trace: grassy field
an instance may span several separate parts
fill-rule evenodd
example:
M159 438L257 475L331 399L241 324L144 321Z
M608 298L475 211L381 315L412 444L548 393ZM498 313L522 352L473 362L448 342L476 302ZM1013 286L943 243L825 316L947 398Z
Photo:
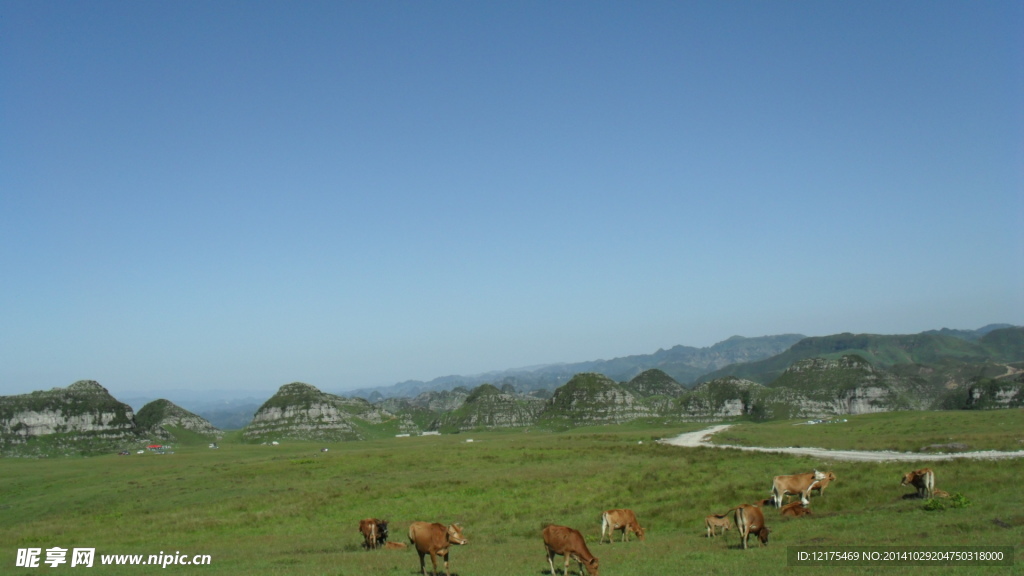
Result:
M462 522L470 544L451 550L452 571L460 576L542 575L548 571L539 532L546 522L565 524L581 530L601 563L601 575L631 576L663 574L799 574L823 568L787 567L787 546L899 545L904 546L993 545L1018 546L1015 568L862 567L826 568L831 574L1004 574L1020 568L1024 521L1018 480L1024 470L1024 460L933 463L941 489L964 494L972 504L966 508L926 511L921 500L904 500L898 478L914 464L824 462L806 458L706 448L686 449L656 444L654 439L697 429L705 425L661 427L651 423L553 433L521 430L327 444L245 445L227 438L216 451L203 445L176 446L175 454L0 460L0 573L76 573L80 567L15 568L18 548L97 548L93 574L187 574L412 575L418 573L418 558L412 550L363 551L357 527L360 517L389 518L393 540L402 541L410 521ZM811 505L815 513L811 519L787 520L768 509L767 522L773 531L769 547L742 551L735 530L716 540L704 538L703 516L767 497L772 476L814 468L833 470L839 479ZM601 510L615 507L634 508L649 537L643 542L598 545ZM210 554L210 566L99 566L99 556L109 554ZM860 430L866 443L888 448L889 430ZM959 414L932 413L947 442ZM914 443L933 442L927 430ZM970 436L984 432L983 423L968 431Z
M796 420L737 425L714 436L713 442L720 444L779 447L814 447L848 450L891 450L903 452L919 452L925 447L937 445L963 444L968 447L964 450L933 450L949 452L993 450L1004 451L1024 450L1024 408L1009 410L928 412L891 412L834 418L825 423L808 425L806 420Z

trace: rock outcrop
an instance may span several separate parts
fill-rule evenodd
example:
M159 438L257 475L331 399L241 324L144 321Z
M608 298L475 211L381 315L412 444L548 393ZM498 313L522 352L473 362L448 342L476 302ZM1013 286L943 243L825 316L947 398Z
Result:
M317 440L328 441L357 440L366 438L365 429L368 425L379 424L396 416L360 398L347 398L325 393L308 384L296 382L281 387L278 392L263 404L243 432L243 438L248 441L275 441L283 439Z
M140 438L132 408L127 404L117 401L105 388L95 381L78 381L65 388L58 388L21 395L0 397L0 450L4 453L89 453L114 449L136 443Z
M575 376L563 386L557 389L542 411L539 420L557 427L628 422L634 419L656 415L651 409L633 394L606 376L594 373L582 373Z
M222 431L213 426L209 421L165 399L159 399L151 402L142 407L136 415L136 423L139 429L165 440L171 440L176 439L175 433L182 430L209 438L213 440L223 436Z
M438 428L442 430L469 430L483 428L510 428L532 426L546 403L542 400L529 397L517 396L503 392L491 384L483 384L472 391L466 398L462 406L444 415L440 420Z

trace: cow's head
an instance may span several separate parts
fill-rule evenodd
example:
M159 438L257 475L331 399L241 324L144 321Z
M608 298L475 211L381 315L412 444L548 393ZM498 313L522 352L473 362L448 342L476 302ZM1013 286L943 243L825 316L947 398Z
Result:
M378 538L382 540L387 540L389 535L388 528L388 520L377 521L378 534Z
M905 474L902 479L901 486L905 486L909 484L913 483L916 478L916 471L912 471Z
M462 528L460 524L452 524L447 527L447 541L452 544L463 545L468 543L468 539L465 538L462 533Z
M758 532L758 536L760 540L763 545L767 545L769 540L770 529L766 526L761 526Z
M593 557L588 561L582 563L589 576L599 576L599 563L597 557Z

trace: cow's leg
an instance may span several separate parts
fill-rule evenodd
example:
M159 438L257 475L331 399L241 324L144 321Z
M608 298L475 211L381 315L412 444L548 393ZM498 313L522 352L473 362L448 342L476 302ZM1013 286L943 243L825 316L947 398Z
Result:
M430 555L432 562L433 572L433 576L438 576L439 574L437 567L437 558L435 552L431 551Z
M425 553L418 550L417 551L419 555L421 567L421 575L426 576L425 567Z
M551 576L555 576L556 573L554 568L553 561L553 557L555 556L554 552L548 549L546 553L548 562L549 562L550 572Z
M446 572L446 576L451 576L449 569L449 554L447 551L443 556L444 567Z

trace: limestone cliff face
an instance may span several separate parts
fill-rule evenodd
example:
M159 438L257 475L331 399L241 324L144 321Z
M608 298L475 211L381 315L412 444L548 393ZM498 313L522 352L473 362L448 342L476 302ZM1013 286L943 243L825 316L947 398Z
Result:
M603 375L594 373L583 373L575 376L567 383L556 390L540 415L540 419L558 425L559 422L570 425L576 425L610 423L620 423L656 414L646 404L612 380Z
M106 449L108 444L122 443L137 440L138 432L131 407L116 400L105 388L95 381L79 381L65 388L58 388L21 395L0 397L0 450L26 444L33 440L47 439L61 450L77 450L76 443L84 452Z
M484 384L472 391L461 406L445 415L440 421L438 427L442 430L469 430L483 428L506 428L525 427L533 425L544 405L544 400L517 396L505 393L490 384Z
M733 377L726 377L701 384L691 391L680 395L676 402L676 413L684 419L694 421L711 421L749 415L754 401L762 392L763 387L754 382Z
M149 431L155 436L165 440L174 439L174 430L179 429L184 430L214 439L224 436L222 431L213 426L209 421L165 399L160 399L151 402L142 407L136 415L136 422L139 429Z
M876 369L864 359L855 355L846 355L836 359L813 358L796 362L771 384L772 388L788 388L799 393L796 407L803 416L827 416L841 414L859 414L924 408L928 399L921 396L915 388L914 382L902 379L890 373Z
M377 424L396 418L392 414L359 398L350 399L325 393L310 385L303 383L293 383L281 387L277 393L261 406L243 432L243 438L250 441L266 441L284 439L322 440L331 441L365 439L363 427L370 424Z

